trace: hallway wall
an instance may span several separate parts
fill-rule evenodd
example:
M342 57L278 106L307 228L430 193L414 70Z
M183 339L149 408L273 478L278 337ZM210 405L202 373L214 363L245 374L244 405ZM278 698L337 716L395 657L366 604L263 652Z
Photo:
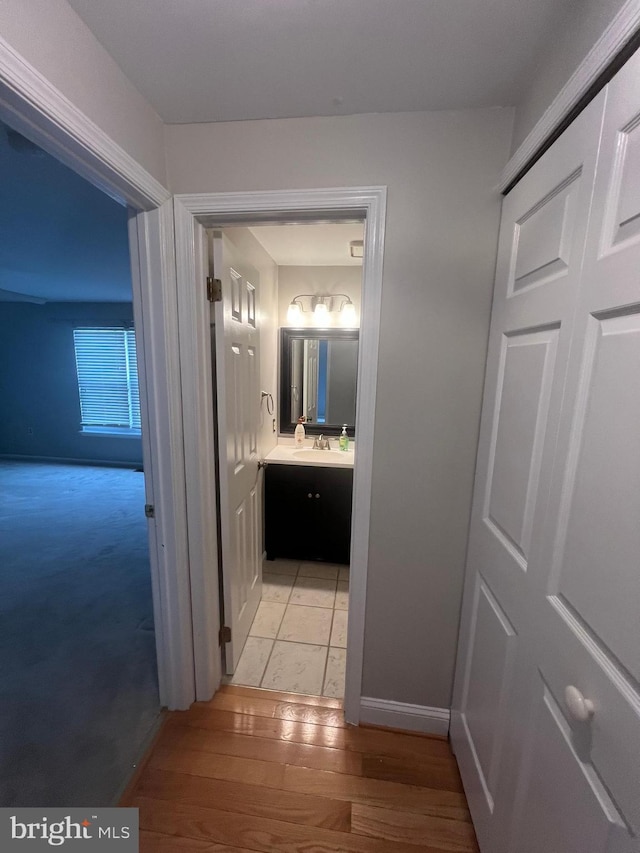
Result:
M513 112L507 108L469 111L391 114L168 126L165 131L170 188L177 193L387 185L388 198L376 417L363 692L365 696L444 708L450 701L474 469L500 207L495 185L508 156Z
M78 324L131 322L133 318L131 303L49 303L45 305L0 302L0 412L0 454L106 462L117 462L142 465L142 450L140 437L110 437L80 434L80 410L72 329Z

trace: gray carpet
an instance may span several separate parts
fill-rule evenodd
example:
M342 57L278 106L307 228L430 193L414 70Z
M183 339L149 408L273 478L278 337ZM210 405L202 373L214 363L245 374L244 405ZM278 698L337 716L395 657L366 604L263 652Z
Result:
M134 470L0 461L0 806L96 806L113 804L159 719L159 706L146 520L144 516L144 476Z

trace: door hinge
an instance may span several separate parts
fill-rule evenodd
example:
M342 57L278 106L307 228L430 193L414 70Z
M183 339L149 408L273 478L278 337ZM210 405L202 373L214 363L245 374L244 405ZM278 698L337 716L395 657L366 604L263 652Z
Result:
M155 509L154 505L149 504L145 504L144 510L146 518L155 518Z
M219 635L219 645L221 646L227 643L231 642L231 630L229 626L224 626L220 628Z
M222 283L220 279L208 276L206 280L207 294L207 298L209 302L222 302Z

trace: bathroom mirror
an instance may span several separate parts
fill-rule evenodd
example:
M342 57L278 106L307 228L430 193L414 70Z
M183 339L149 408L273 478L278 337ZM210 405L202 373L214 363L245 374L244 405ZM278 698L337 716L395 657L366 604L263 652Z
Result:
M353 439L355 424L357 368L359 331L351 329L282 328L280 354L280 432L293 433L299 417L306 417L305 430L311 434L339 435L345 422Z

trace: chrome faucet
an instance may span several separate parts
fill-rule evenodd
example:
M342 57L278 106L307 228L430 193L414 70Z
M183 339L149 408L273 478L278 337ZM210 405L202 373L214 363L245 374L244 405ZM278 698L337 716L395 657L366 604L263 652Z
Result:
M313 445L313 449L325 450L330 450L330 444L329 439L325 439L321 433L320 436L315 438Z

